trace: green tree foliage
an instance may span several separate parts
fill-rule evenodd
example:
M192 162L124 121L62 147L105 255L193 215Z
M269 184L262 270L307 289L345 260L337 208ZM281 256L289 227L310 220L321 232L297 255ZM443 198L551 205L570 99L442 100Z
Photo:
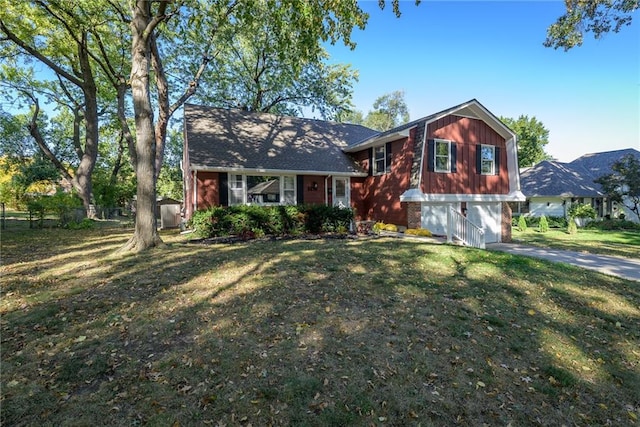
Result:
M525 218L524 215L520 215L518 219L518 227L519 231L524 232L527 230L528 226Z
M567 233L573 235L573 234L577 234L578 230L576 220L575 222L575 218L569 218L567 225Z
M590 205L580 203L576 203L571 205L567 212L569 218L574 219L578 218L581 219L595 219L597 214L594 208Z
M558 18L556 22L549 27L544 45L545 47L562 48L567 51L574 47L582 45L585 33L593 33L594 38L598 39L610 32L618 32L623 28L631 24L634 14L639 8L639 0L565 0L566 13Z
M346 112L338 118L342 121L355 124L360 124L375 130L384 131L388 130L408 122L410 118L408 108L404 99L404 91L396 91L383 95L376 99L373 105L373 109L368 112L364 117L361 112L357 110Z
M544 160L550 160L552 157L545 152L545 147L549 142L549 131L544 127L543 123L539 122L535 117L529 117L525 115L521 115L517 119L502 117L499 119L517 134L517 139L518 151L517 149L519 167L530 167Z
M545 215L543 215L540 217L539 226L539 230L541 233L545 233L549 231L549 224L547 219Z
M632 154L628 154L621 159L613 163L611 167L613 173L605 175L596 179L595 182L601 185L605 194L612 200L624 205L640 219L640 159Z

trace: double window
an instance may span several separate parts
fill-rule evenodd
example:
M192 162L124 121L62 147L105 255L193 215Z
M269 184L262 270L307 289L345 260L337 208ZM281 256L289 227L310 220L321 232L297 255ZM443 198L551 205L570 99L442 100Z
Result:
M229 174L229 205L249 204L262 205L296 204L296 178L288 175L282 176L249 175L233 174Z

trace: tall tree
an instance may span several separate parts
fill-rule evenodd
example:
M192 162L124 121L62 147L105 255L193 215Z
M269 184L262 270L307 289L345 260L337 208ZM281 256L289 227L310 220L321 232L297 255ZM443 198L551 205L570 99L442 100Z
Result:
M639 7L640 2L636 0L565 0L566 13L558 18L556 22L548 28L544 47L562 48L566 51L574 47L582 45L585 33L591 32L597 40L611 31L616 33L626 26L631 24L634 13Z
M549 131L544 127L543 123L539 122L535 117L531 117L524 115L520 115L517 119L501 117L499 119L516 133L518 148L517 152L518 156L518 163L520 167L530 167L544 160L549 160L553 158L549 154L545 152L545 147L549 142Z
M14 2L0 10L0 30L4 37L0 46L3 56L12 55L14 59L3 64L4 82L12 85L14 93L22 94L32 108L34 115L29 129L31 134L44 154L59 167L63 163L52 155L51 147L52 141L45 140L38 124L42 98L59 108L68 109L74 115L74 150L78 157L75 173L71 175L62 168L60 172L71 181L79 194L88 213L93 212L89 208L93 201L92 174L97 160L99 139L99 113L115 95L108 89L119 84L127 88L121 67L128 62L122 60L122 32L110 9L100 2L74 2L54 0L36 0L28 2ZM30 67L34 60L48 68L49 73L39 73L45 76L45 80L37 81L20 77L25 67Z
M613 163L611 167L613 173L605 175L596 179L595 182L601 185L605 194L612 200L624 205L637 216L640 222L640 158L632 154L628 154L621 159Z
M37 60L48 67L56 76L58 93L72 109L78 120L84 123L84 132L83 144L79 140L81 136L78 132L77 150L79 162L73 177L68 177L78 192L88 213L91 212L89 208L92 203L92 189L91 174L97 157L98 135L98 104L97 87L92 65L87 49L88 31L66 17L51 12L46 5L41 9L19 2L7 10L3 8L0 17L0 30L4 34L3 53L9 53L4 49L10 49L21 54ZM29 128L31 134L44 154L65 174L65 170L54 156L38 125L38 117L40 106L37 93L26 86L16 87L32 106L33 115ZM16 76L17 74L5 69L4 76ZM41 33L47 33L50 37L41 37ZM7 47L7 40L13 45Z
M345 112L339 116L340 120L345 122L363 125L375 130L384 131L388 130L408 122L410 118L408 107L404 99L404 91L395 91L378 97L374 102L373 107L364 117L361 111L353 110Z

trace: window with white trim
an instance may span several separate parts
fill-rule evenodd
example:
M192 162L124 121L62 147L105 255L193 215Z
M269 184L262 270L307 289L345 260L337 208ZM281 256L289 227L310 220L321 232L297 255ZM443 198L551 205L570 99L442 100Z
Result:
M392 144L393 143L389 142L385 144L380 146L370 148L370 173L373 175L379 175L391 172L392 152Z
M283 197L282 199L286 205L291 205L296 204L296 192L295 181L294 176L282 176L282 188L281 192Z
M232 174L229 177L229 205L236 205L245 203L244 194L244 180L242 175Z
M446 140L435 140L434 145L434 172L451 172L451 142Z
M249 204L254 205L265 205L296 204L296 181L295 176L277 176L255 175L230 174L229 179L229 205Z
M495 146L491 145L481 145L481 175L496 175L496 153Z
M382 174L386 172L385 163L386 156L385 151L385 146L374 147L374 168L373 173L377 175L378 174Z

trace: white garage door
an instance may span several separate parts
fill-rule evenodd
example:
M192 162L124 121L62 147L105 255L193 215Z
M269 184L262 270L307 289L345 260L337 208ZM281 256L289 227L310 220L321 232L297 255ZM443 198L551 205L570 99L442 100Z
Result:
M432 234L436 235L447 236L447 213L450 205L455 209L459 210L459 203L448 204L436 203L422 203L421 212L421 227L429 230Z
M501 203L471 203L467 202L467 216L468 220L484 229L485 233L485 242L488 243L501 242Z

